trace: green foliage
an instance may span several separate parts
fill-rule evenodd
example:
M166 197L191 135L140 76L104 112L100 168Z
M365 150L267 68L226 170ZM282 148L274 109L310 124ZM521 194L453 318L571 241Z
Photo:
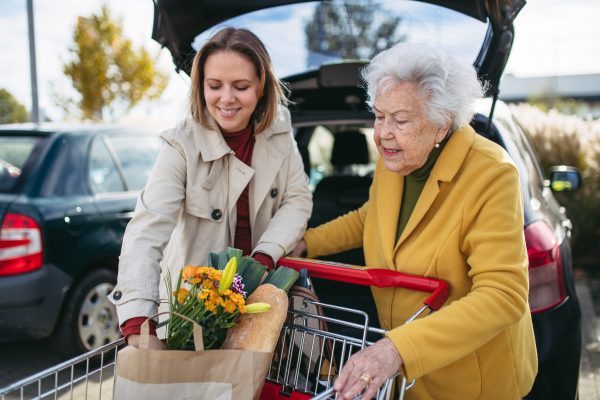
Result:
M116 106L127 111L141 101L158 99L168 84L168 78L166 74L155 69L158 56L153 58L143 46L135 51L131 41L123 36L121 19L114 19L107 6L103 5L99 14L94 14L89 18L79 17L73 33L74 44L70 50L73 59L63 63L63 72L71 80L73 87L82 95L79 102L55 93L55 102L68 113L72 113L75 104L79 111L75 113L81 118L99 121L103 119L106 110L113 117Z
M228 248L227 252L213 253L209 253L207 266L217 269L223 270L231 258L236 257L238 261L236 273L241 276L244 289L249 297L259 286L264 275L267 271L267 267L263 266L251 257L242 257L242 251L234 248ZM271 271L262 284L269 283L287 292L296 281L299 275L296 271L285 267L280 267L275 271Z
M0 91L0 124L4 124L21 123L30 121L29 114L24 106L17 101L12 94L5 89L1 88Z
M553 109L564 115L581 115L583 110L585 109L585 102L582 100L578 100L571 98L556 97L549 95L541 95L537 96L532 96L527 99L527 103L538 108L542 111L546 113Z
M322 2L316 8L312 19L306 23L305 28L308 50L319 53L335 55L345 59L371 59L378 53L389 48L395 44L404 40L404 36L398 34L397 29L401 21L400 17L391 15L378 4L371 0L358 4L346 3L342 5L331 2ZM382 21L378 26L374 21Z
M597 250L600 244L600 121L586 121L576 116L567 116L553 109L547 112L541 111L538 107L527 104L511 105L512 112L528 133L537 152L546 176L549 176L549 170L552 166L563 165L578 167L582 171L583 183L582 188L575 192L555 192L554 195L560 204L566 208L568 218L573 222L573 255L576 260L591 260L600 261L600 256Z

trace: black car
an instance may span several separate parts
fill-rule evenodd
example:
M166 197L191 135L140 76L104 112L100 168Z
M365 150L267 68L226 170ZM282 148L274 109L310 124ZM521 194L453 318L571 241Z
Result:
M488 99L478 103L478 112L472 123L477 133L504 147L519 169L525 208L525 234L530 264L530 303L538 353L539 371L529 399L576 399L581 353L581 314L574 286L570 237L571 223L551 192L556 189L574 190L581 184L578 170L568 167L555 167L547 180L530 140L504 103L497 101L500 81L514 38L513 20L525 5L525 0L438 0L422 1L368 0L308 2L297 0L257 0L250 2L231 0L155 0L153 38L171 52L176 68L189 74L195 52L219 25L249 28L264 42L270 51L278 75L289 84L293 125L314 196L314 209L308 226L316 226L360 207L368 198L368 191L378 153L372 141L374 116L367 110L365 89L358 72L373 55L400 41L427 42L450 49L457 57L473 63L479 77L488 84ZM366 309L371 315L370 321L378 321L369 289L315 280L314 287L323 302ZM356 265L365 265L361 248L326 258Z
M133 213L140 190L144 187L160 148L160 140L155 129L122 127L106 125L42 125L0 125L0 340L40 339L52 336L52 343L59 356L66 359L109 343L121 337L115 308L106 297L116 284L118 262L124 230Z

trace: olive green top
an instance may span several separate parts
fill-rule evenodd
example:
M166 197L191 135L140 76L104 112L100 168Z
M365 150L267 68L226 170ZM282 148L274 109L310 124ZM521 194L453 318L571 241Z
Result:
M396 244L401 236L417 203L423 189L437 160L448 140L449 136L439 143L439 147L432 150L423 166L417 169L404 177L404 187L396 237Z

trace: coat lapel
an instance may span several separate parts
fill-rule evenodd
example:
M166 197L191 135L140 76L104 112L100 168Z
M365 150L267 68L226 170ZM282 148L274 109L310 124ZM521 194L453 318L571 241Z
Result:
M407 224L398 242L391 253L390 258L394 259L394 254L406 239L415 229L431 207L440 192L439 182L450 182L457 173L474 141L475 137L475 132L469 125L453 133L444 149L440 155L429 177Z
M274 146L269 141L265 133L256 136L256 140L252 157L252 161L251 165L255 172L254 177L260 177L260 179L255 178L250 180L249 188L250 208L250 223L253 228L257 214L259 209L270 190L284 160L284 155ZM285 188L277 188L282 194Z
M384 168L377 176L377 216L381 243L384 256L387 264L388 269L395 270L393 259L393 254L402 198L404 182L404 178L396 173L390 172ZM382 162L380 157L379 162Z

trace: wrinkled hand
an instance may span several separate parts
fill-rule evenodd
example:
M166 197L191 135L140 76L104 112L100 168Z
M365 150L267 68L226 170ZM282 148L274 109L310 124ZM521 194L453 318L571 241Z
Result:
M155 350L165 350L165 346L162 341L161 341L154 335L149 335L149 343L148 348ZM140 335L132 334L127 337L127 344L136 348L139 348L140 339Z
M291 257L302 257L303 254L307 252L307 245L304 239L302 239L298 245L296 247L289 255Z
M390 339L385 338L355 354L347 361L334 385L335 390L341 394L338 398L346 400L352 399L360 393L367 385L367 381L360 378L362 374L366 374L371 377L372 381L362 398L367 399L371 399L386 380L390 378L397 373L403 363L402 358Z

